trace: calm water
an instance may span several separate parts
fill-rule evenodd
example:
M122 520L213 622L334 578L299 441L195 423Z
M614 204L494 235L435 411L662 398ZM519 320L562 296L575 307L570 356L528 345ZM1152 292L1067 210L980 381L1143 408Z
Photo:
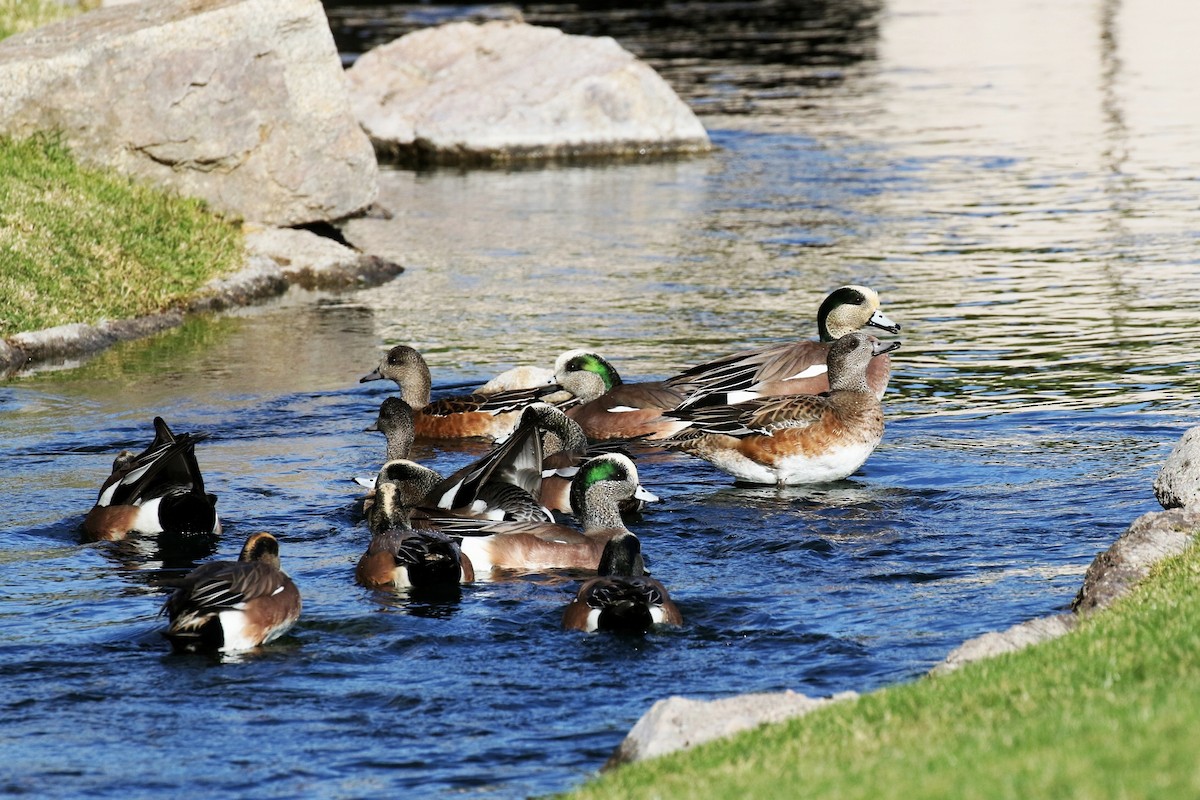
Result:
M119 348L78 366L0 385L2 540L0 544L0 788L41 797L161 797L186 792L254 797L359 797L395 789L427 796L516 797L566 790L592 774L655 698L789 689L821 695L915 679L965 638L1067 608L1089 561L1137 515L1156 508L1149 484L1171 445L1200 418L1199 105L1191 53L1198 12L1180 2L953 3L946 0L899 0L890 3L760 4L666 6L656 11L567 12L556 6L526 6L528 20L615 36L658 66L702 115L720 149L709 158L646 165L505 172L386 173L383 194L394 220L355 223L349 235L410 266L392 285L346 295L296 295ZM564 575L474 585L454 603L421 603L356 588L351 571L367 537L351 515L352 477L374 471L383 441L364 432L388 387L357 383L389 342L408 341L426 352L441 387L479 381L515 363L548 364L567 347L596 346L630 379L661 377L699 359L762 342L814 335L814 310L827 289L849 281L873 285L905 332L886 406L886 439L860 473L840 484L804 489L740 488L705 464L667 453L639 458L644 483L664 499L633 525L688 624L638 640L562 633L557 620L575 585ZM228 526L214 556L232 557L249 531L273 530L306 604L299 626L275 646L229 661L168 655L156 613L178 564L163 564L152 548L78 544L76 529L117 449L143 445L155 413L182 429L210 433L197 454ZM451 13L445 7L329 6L345 54ZM482 450L423 447L420 460L448 471Z

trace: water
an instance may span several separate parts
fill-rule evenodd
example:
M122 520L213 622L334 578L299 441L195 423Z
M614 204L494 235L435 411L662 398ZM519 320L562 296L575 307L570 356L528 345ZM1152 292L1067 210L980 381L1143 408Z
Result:
M269 306L234 312L0 387L2 542L0 546L0 705L3 790L45 797L155 797L187 791L254 797L351 797L397 788L426 796L515 797L565 790L590 776L654 699L790 689L818 695L915 679L967 637L1068 608L1086 566L1137 515L1157 508L1149 484L1171 445L1200 418L1200 264L1196 258L1200 111L1189 47L1198 13L1187 2L967 4L900 0L891 3L759 4L665 6L646 12L526 7L526 17L585 32L611 32L654 63L702 113L719 151L707 158L642 165L485 172L386 173L382 199L396 218L354 224L351 235L410 267L392 285L344 295L293 295ZM764 342L813 335L815 308L827 289L849 281L873 285L904 330L887 404L884 444L851 480L817 488L740 488L704 463L665 453L639 457L643 482L664 499L632 525L686 617L685 627L634 639L566 634L556 627L575 581L554 575L469 586L457 602L428 603L358 589L351 572L367 536L351 514L352 476L370 473L382 456L382 439L364 432L388 387L358 383L389 342L409 341L427 354L440 387L479 381L515 363L549 364L566 347L596 346L631 380L665 376L699 359ZM76 530L118 448L144 445L155 413L182 429L210 433L197 454L228 527L213 556L232 557L249 531L275 531L306 606L294 633L263 650L225 661L168 655L157 613L170 579L188 564L163 563L152 546L79 545ZM446 18L445 7L329 6L346 56L419 17ZM471 445L421 447L419 460L448 471L482 451Z

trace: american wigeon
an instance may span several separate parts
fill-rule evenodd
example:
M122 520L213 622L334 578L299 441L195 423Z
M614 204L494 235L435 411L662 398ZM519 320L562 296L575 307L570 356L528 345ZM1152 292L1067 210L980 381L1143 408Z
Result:
M474 580L474 572L470 560L463 555L457 542L447 535L435 530L413 530L401 496L401 487L398 483L384 482L378 486L370 526L373 536L367 549L356 565L355 575L358 583L369 588L422 589L446 588Z
M681 430L661 444L702 458L744 482L784 485L825 482L844 478L859 468L883 438L884 422L880 400L867 384L867 368L872 359L899 347L899 342L884 343L862 332L843 335L829 350L828 371L831 390L825 394L762 398L731 405L682 408L667 413L680 421Z
M377 419L363 430L383 433L386 438L386 460L406 459L410 457L413 443L416 437L413 410L402 398L388 397L381 403Z
M444 398L431 402L432 381L428 365L419 352L406 345L398 345L391 348L376 369L361 378L360 382L389 379L397 383L403 399L412 409L416 437L435 439L449 439L478 437L497 439L509 434L518 421L521 409L547 392L546 388L507 391L486 395L476 393Z
M400 502L416 519L435 514L447 514L496 521L550 521L552 517L529 492L519 487L496 480L464 488L460 486L460 479L454 478L443 479L436 471L407 459L388 461L381 469L375 481L376 488L385 483L394 483L401 488ZM364 505L369 525L376 510L373 500Z
M295 583L280 569L279 542L270 533L255 533L248 538L237 560L205 563L191 571L162 607L171 622L164 634L176 652L231 652L249 649L277 638L293 626L301 613L301 599Z
M115 457L112 472L103 484L96 502L84 519L83 534L86 541L121 540L131 533L195 535L220 533L220 524L216 509L216 496L205 492L204 481L194 454L195 444L205 437L201 434L173 434L161 417L154 419L156 435L150 446L139 455L124 450Z
M827 354L833 342L849 333L872 327L895 334L901 328L880 311L880 301L877 293L868 287L849 285L835 290L824 299L818 311L818 341L789 342L740 352L693 367L665 381L666 386L686 396L682 407L708 404L725 405L763 397L821 393L830 389L826 368ZM883 354L868 366L867 384L881 400L890 378L890 358Z
M663 418L662 413L679 405L685 398L685 394L661 382L626 383L608 360L593 352L577 349L562 353L555 362L555 382L574 397L573 404L566 408L567 415L578 423L590 440L629 439L642 437L655 438L671 431L671 421Z
M581 466L572 483L572 506L579 510L582 531L561 524L526 522L493 522L444 516L433 517L430 521L446 533L462 538L462 550L471 560L477 576L492 569L507 569L529 572L553 569L595 569L607 540L627 530L620 514L620 503L642 492L634 463L624 454L611 453L595 457Z
M575 515L570 500L572 482L580 466L591 458L611 452L620 452L625 442L608 438L602 443L590 443L582 427L560 408L542 403L526 408L514 433L502 446L509 451L503 455L506 464L519 463L523 468L520 473L527 476L537 456L537 445L541 445L541 459L540 488L537 493L541 505L550 510ZM652 496L642 488L635 496L621 503L621 512L626 513L640 510ZM532 492L536 485L531 482L525 486ZM513 449L520 452L519 458L511 455Z
M563 612L562 625L565 629L589 632L604 630L619 632L646 632L655 624L682 625L682 615L661 582L646 575L639 539L632 532L623 532L610 539L606 544L597 569L598 576L585 581L578 590L576 596Z

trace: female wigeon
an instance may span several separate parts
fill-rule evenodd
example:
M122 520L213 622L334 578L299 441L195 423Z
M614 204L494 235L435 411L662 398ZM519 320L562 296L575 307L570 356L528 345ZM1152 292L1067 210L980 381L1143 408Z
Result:
M358 583L369 588L430 589L454 587L475 580L471 561L463 555L457 541L437 530L413 530L407 510L401 499L401 488L397 483L385 482L379 485L369 524L373 535L369 546L356 565L355 575Z
M210 535L221 532L220 523L215 507L217 496L205 492L204 481L194 454L195 444L205 437L201 434L173 434L161 418L154 418L156 437L148 448L138 455L124 450L115 458L112 472L103 484L96 502L84 519L83 534L86 541L119 540L134 532L147 534Z
M644 633L656 624L682 625L682 615L662 583L646 575L639 539L632 532L623 532L613 537L606 544L597 569L598 576L585 581L563 613L562 625L565 629L589 632L604 630L619 632Z
M301 612L301 598L295 584L280 568L278 540L269 533L255 533L248 538L236 562L223 561L203 564L191 571L162 607L171 622L164 634L176 652L230 652L249 649L277 638L294 625Z
M508 391L485 395L476 393L444 398L431 402L432 381L427 362L414 348L404 345L393 346L376 369L361 378L360 382L388 379L393 380L399 388L403 399L413 410L414 431L417 437L433 439L447 439L479 437L497 439L510 433L518 420L521 408L535 401L547 391L547 387Z
M386 438L386 460L407 459L410 455L415 436L414 415L411 407L402 398L388 397L381 404L376 421L363 430L383 433Z
M817 313L819 341L791 342L740 352L693 367L665 381L667 387L686 396L682 407L707 404L732 404L763 397L821 393L830 389L826 368L827 354L833 342L849 333L871 326L894 334L901 328L880 311L880 301L876 292L864 286L848 285L835 290L826 297ZM881 400L890 378L890 359L883 355L871 361L867 373L867 384Z
M470 559L477 575L495 569L506 569L530 572L554 569L595 569L607 541L619 533L627 531L620 513L620 502L640 495L649 500L657 499L640 487L636 468L631 460L623 454L611 453L595 457L581 466L572 484L572 506L579 510L583 530L553 523L519 522L494 522L445 516L433 517L430 521L446 533L462 538L462 550Z
M661 444L705 459L740 480L753 483L784 485L833 481L845 478L859 468L880 442L885 427L880 400L868 385L867 370L872 359L899 347L899 342L884 343L865 333L852 333L839 338L829 350L828 372L831 389L825 394L762 398L736 404L678 409L667 413L680 421L681 429Z
M619 438L629 439L642 437L655 438L671 431L672 421L662 417L663 412L679 405L685 398L685 394L660 382L625 383L611 363L596 353L578 349L562 353L555 362L555 382L574 397L573 404L566 408L567 415L578 423L589 439L595 441Z

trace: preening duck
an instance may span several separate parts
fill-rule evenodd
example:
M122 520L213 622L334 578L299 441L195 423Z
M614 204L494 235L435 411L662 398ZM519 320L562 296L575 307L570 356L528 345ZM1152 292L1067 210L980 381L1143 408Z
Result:
M173 434L161 416L154 419L155 439L140 455L124 450L116 456L110 476L104 481L96 502L83 522L83 536L87 541L119 540L131 533L192 535L220 533L220 524L216 509L216 496L205 492L204 481L194 454L195 444L205 437L201 434Z

